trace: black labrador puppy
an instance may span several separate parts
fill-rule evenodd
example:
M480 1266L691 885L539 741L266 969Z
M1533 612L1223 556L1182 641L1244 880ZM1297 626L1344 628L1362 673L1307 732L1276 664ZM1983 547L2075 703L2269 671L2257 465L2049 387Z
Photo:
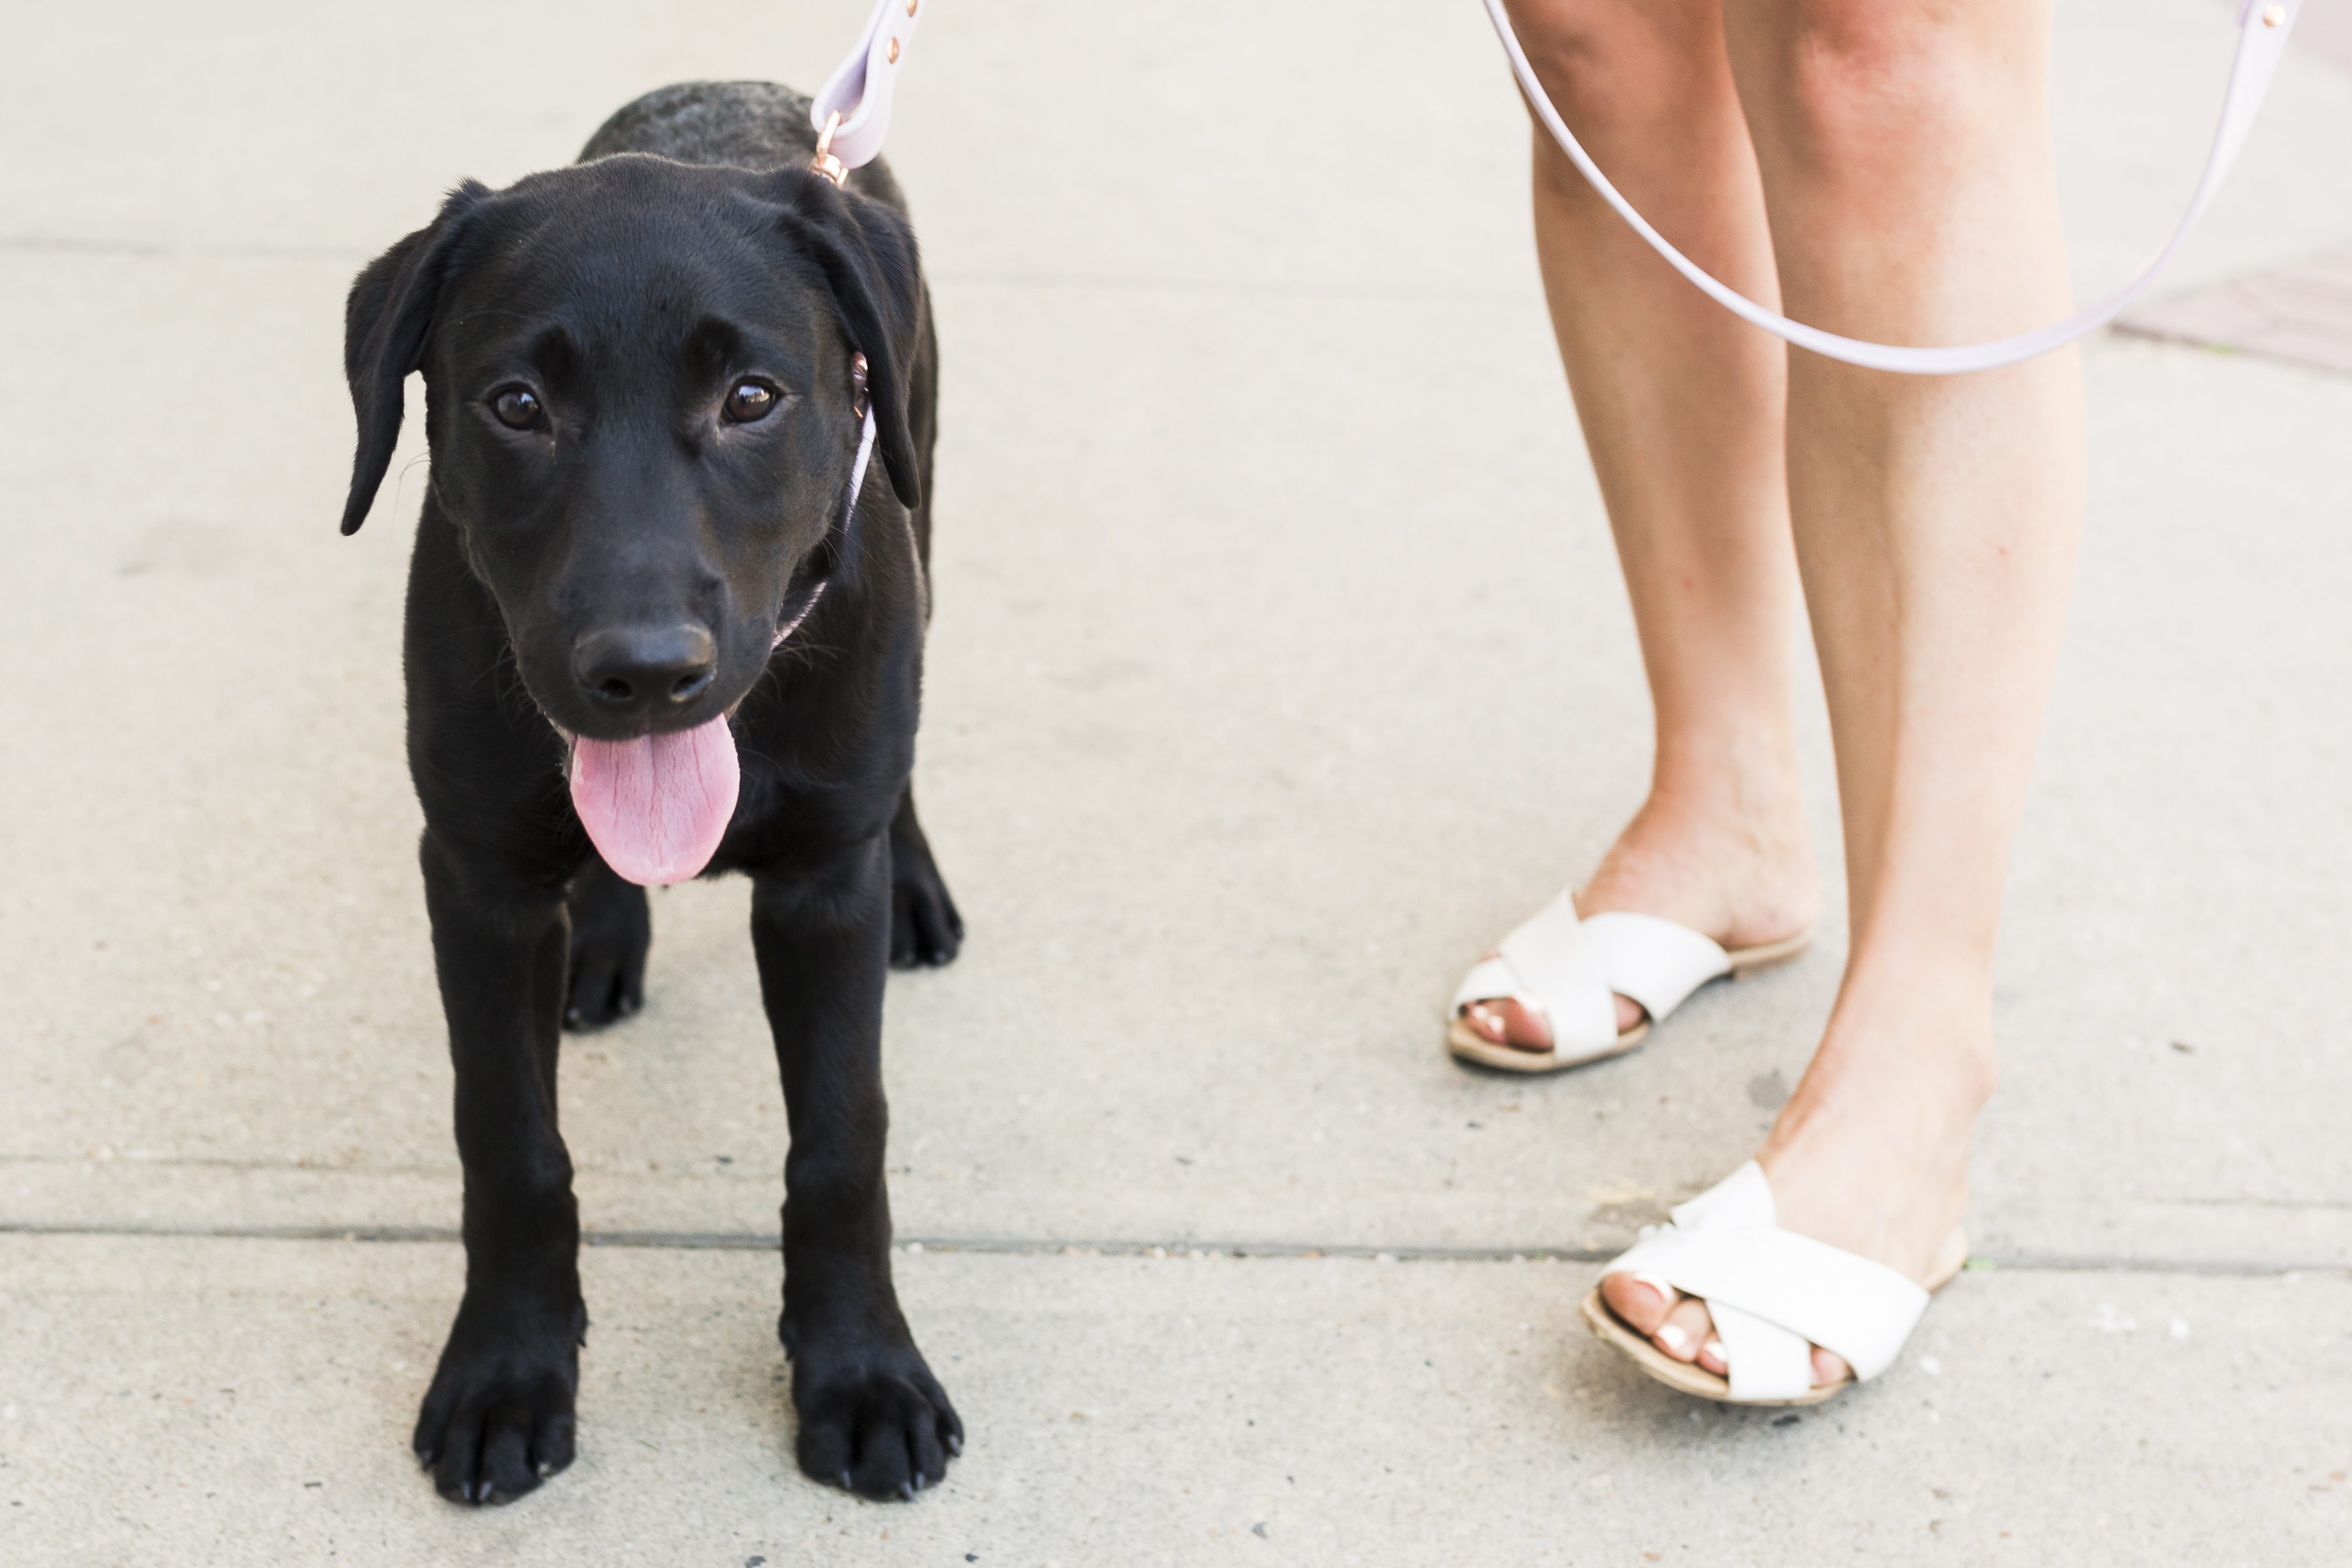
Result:
M359 276L348 299L346 358L359 434L344 532L365 519L394 453L408 373L424 374L431 470L410 568L404 646L410 765L425 818L421 864L455 1070L467 1282L414 1437L444 1497L473 1502L512 1500L571 1461L583 1310L571 1164L555 1121L559 1029L634 1009L650 928L642 885L737 869L753 878L751 932L788 1110L782 1317L803 1470L870 1497L908 1496L942 1478L963 1428L912 1340L891 1283L879 1045L886 965L947 963L962 934L908 794L926 620L938 360L929 301L901 194L878 163L840 188L811 172L807 100L767 84L684 84L641 98L602 127L575 165L492 192L472 182Z

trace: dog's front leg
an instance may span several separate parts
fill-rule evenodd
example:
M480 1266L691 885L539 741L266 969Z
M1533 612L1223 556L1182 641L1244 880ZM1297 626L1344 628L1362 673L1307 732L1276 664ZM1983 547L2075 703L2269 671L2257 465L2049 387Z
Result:
M534 888L457 850L427 830L421 854L436 962L455 1068L457 1140L464 1172L463 1237L467 1259L465 1293L420 1415L413 1443L444 1498L468 1502L507 1501L528 1491L572 1460L578 1352L586 1323L577 1271L578 1222L569 1155L556 1128L556 1072L568 936L562 888Z
M914 1343L894 1293L889 1263L890 1224L885 1177L887 1112L880 1072L880 1025L890 934L891 883L888 841L878 834L810 877L759 879L752 901L752 928L763 996L778 1050L791 1137L783 1213L784 1302L779 1331L793 1366L793 1396L798 1418L797 1458L806 1474L871 1498L907 1497L943 1478L949 1456L961 1451L962 1426Z

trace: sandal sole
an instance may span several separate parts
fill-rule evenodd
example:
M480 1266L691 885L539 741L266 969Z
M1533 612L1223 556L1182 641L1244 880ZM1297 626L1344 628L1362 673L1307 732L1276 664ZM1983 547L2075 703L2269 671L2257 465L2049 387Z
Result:
M1652 1024L1645 1019L1609 1047L1566 1060L1559 1059L1554 1052L1536 1052L1495 1043L1475 1033L1458 1016L1448 1026L1447 1048L1455 1058L1509 1072L1540 1075L1561 1071L1621 1056L1639 1047L1651 1031Z

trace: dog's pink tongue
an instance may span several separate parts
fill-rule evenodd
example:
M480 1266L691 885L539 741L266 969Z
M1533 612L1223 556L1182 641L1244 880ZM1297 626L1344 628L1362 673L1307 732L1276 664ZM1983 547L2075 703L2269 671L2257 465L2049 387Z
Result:
M735 743L724 716L688 731L618 742L578 739L574 743L570 784L575 808L590 837L607 864L624 879L642 885L664 885L689 879L702 871L717 850L737 803L740 774Z

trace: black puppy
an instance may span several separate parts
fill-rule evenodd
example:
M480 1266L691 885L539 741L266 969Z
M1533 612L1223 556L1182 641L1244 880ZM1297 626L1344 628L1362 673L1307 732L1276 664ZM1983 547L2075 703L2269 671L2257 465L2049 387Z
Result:
M782 1342L792 1358L801 1468L870 1497L907 1496L941 1479L963 1429L912 1340L891 1285L879 1043L886 963L947 963L961 929L918 822L908 788L926 616L937 357L929 301L899 192L878 163L840 189L809 172L808 100L766 84L688 84L649 94L607 121L574 165L493 192L473 183L360 275L348 300L346 363L360 429L344 532L362 522L393 455L407 374L424 374L431 468L406 595L409 763L426 821L420 859L455 1071L467 1282L414 1437L444 1497L476 1502L513 1499L571 1461L583 1305L571 1164L555 1121L559 1027L633 1008L649 928L641 884L732 869L753 877L751 934L788 1106ZM879 461L854 494L864 437Z

